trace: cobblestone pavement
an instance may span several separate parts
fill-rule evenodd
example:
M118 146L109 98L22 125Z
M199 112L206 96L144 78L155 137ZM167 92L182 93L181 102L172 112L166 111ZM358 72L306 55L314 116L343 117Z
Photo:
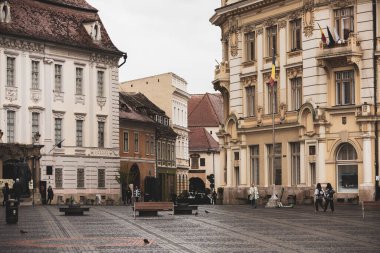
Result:
M159 217L138 217L134 221L131 207L119 206L96 206L90 207L90 212L83 216L65 216L59 212L57 206L21 206L19 210L19 220L17 224L9 225L5 223L5 208L0 207L0 246L0 252L30 253L59 252L84 252L88 253L103 252L263 252L343 252L347 253L356 252L374 253L380 250L380 211L370 211L363 221L360 206L337 206L334 214L321 212L315 213L312 206L297 206L293 208L267 209L260 207L253 209L248 205L219 205L217 206L199 206L198 215L172 215L168 212L159 213ZM148 239L149 243L144 243L143 239ZM21 229L28 233L20 233Z

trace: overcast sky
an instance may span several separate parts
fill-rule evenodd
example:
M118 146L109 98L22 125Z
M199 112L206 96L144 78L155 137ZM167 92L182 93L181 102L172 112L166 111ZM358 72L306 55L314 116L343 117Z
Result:
M91 5L99 10L99 14L114 44L122 51L126 51L128 55L127 63L120 68L119 81L125 81L168 72L173 72L186 80L188 84L188 92L192 94L210 92L215 92L211 83L214 78L215 60L221 62L220 28L212 25L209 21L214 12L220 5L220 0L100 0L87 0Z

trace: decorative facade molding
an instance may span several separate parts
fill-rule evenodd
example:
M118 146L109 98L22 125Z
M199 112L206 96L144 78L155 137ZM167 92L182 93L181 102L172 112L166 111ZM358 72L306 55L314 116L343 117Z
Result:
M116 56L112 56L101 54L96 53L92 53L89 60L90 60L90 64L96 64L96 63L100 64L104 64L110 66L117 66L120 57Z
M65 111L59 111L53 110L52 113L53 113L53 117L56 118L61 118L62 119L64 117Z
M80 104L85 105L85 95L75 95L75 104Z
M39 43L22 40L9 38L0 36L0 47L10 48L11 49L15 49L23 51L35 52L44 53L45 49L44 45Z
M85 120L86 114L87 113L74 113L75 119L78 120Z
M286 70L287 76L287 78L290 79L298 77L302 77L303 73L303 68L302 66L298 66L296 67L289 68Z
M342 8L354 5L355 4L355 0L332 0L328 1L330 2L330 7L333 8Z
M4 104L3 107L5 110L9 110L18 111L21 107L20 105L12 104Z
M312 0L306 0L304 1L303 16L303 30L306 37L310 37L313 35L314 25L314 1Z
M98 95L97 100L98 107L99 105L101 108L105 106L107 98L106 100L106 97L99 97Z
M294 20L300 18L302 18L303 11L302 10L299 10L295 11L289 14L288 17L289 20Z
M45 108L38 106L29 106L28 108L30 112L35 113L40 113L44 111L45 109Z
M287 22L286 20L282 20L278 22L278 25L279 29L282 29L286 28Z
M245 87L257 85L257 75L252 75L254 76L249 76L241 78L241 80L244 86Z
M102 115L98 114L96 115L97 117L97 121L100 122L106 122L107 116L109 115Z
M54 92L54 100L55 102L58 101L64 102L64 94L63 92L55 91Z
M231 56L235 57L236 56L238 55L238 40L239 32L238 19L234 18L233 17L230 21L229 19L229 27L228 31L230 44L230 48Z
M265 21L263 25L265 26L263 27L270 27L276 25L276 20L274 19L269 19Z
M42 94L41 90L37 89L31 89L30 94L30 98L34 103L38 103L41 99L41 92Z
M255 31L256 25L255 25L249 24L251 25L247 25L243 27L243 32L246 33Z
M10 101L11 102L15 101L16 99L17 101L18 95L18 88L16 87L5 87L5 99Z
M258 28L257 30L257 34L260 35L264 34L263 33L263 28Z

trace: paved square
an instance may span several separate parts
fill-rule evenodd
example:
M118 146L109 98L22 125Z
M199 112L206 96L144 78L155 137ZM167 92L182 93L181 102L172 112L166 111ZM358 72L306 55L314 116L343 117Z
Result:
M315 214L312 206L296 206L295 208L267 209L260 207L253 209L248 205L220 205L216 206L199 206L198 215L192 215L174 216L167 212L160 213L159 217L141 217L134 220L131 207L121 206L95 206L90 208L90 212L84 216L65 216L59 212L57 206L20 206L18 224L8 225L5 221L5 207L0 207L0 252L30 253L57 252L92 252L244 252L343 252L347 253L356 252L379 252L380 246L380 211L371 211L363 221L360 206L337 206L335 214L319 212ZM144 243L143 239L148 239L149 243ZM28 233L20 233L21 229ZM205 210L209 211L208 215Z

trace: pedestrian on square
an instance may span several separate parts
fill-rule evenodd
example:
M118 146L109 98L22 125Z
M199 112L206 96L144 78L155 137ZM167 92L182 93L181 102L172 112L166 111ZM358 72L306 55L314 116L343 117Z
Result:
M9 199L10 191L10 189L8 184L6 181L5 185L2 190L3 196L3 207Z
M20 201L21 191L22 191L20 181L19 183L19 178L16 178L16 181L13 186L13 192L14 200L15 198L18 202Z
M315 211L318 212L319 210L319 205L323 210L324 208L323 204L324 192L322 188L320 183L317 183L317 185L314 193L315 197Z
M138 186L135 186L134 194L135 200L135 202L138 202L141 195L141 192Z
M54 193L52 187L49 185L47 192L48 192L48 198L47 202L50 206L52 199L53 201Z
M334 207L333 198L335 191L332 187L330 183L327 183L327 185L325 189L325 198L326 204L324 210L325 213L327 209L330 204L331 211L334 212Z
M127 191L126 195L127 199L127 205L130 204L132 204L132 192L129 186L127 186Z
M257 187L253 184L251 184L251 187L249 189L249 198L251 202L252 207L256 208L257 206L257 200L259 197L259 195Z
M217 194L215 190L214 190L212 194L212 200L214 206L216 204Z

